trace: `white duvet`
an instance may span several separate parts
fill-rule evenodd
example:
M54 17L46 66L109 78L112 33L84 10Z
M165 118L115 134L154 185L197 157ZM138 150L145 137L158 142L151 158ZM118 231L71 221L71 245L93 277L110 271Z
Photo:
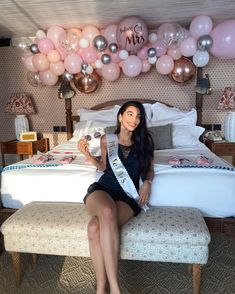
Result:
M215 155L202 144L196 146L183 148L155 151L154 168L155 175L151 190L150 204L156 206L180 206L195 207L201 210L204 216L219 217L226 217L235 216L235 173L230 165ZM83 155L77 151L77 142L69 141L54 148L50 153L55 158L44 165L35 165L34 162L39 156L35 156L31 158L10 166L5 169L2 173L2 182L1 193L3 206L9 208L19 208L28 203L34 201L82 202L87 190L88 186L99 178L103 173L97 172L94 166L87 164ZM172 168L168 163L169 157L174 156L180 159L185 159L190 160L190 164L195 163L196 158L201 155L206 156L212 160L211 168L187 167ZM63 156L77 156L70 164L60 164L59 161ZM224 167L228 169L213 168L215 167Z

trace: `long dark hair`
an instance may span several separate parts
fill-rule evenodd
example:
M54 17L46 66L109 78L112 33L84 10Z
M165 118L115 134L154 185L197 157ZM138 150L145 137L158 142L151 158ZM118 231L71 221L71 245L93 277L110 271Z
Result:
M138 101L129 101L125 103L124 103L119 110L117 116L117 128L115 132L116 134L120 134L121 124L119 120L119 115L124 113L129 106L133 106L139 109L140 113L140 122L137 128L133 131L132 136L132 141L134 142L134 146L138 157L140 161L140 166L141 176L143 180L146 178L146 175L151 165L151 162L153 158L153 154L154 146L152 138L147 128L146 119L146 115L145 110L142 104Z

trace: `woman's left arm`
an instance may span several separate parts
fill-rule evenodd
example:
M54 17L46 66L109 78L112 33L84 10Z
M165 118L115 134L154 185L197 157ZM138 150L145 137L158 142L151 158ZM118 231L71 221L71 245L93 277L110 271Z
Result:
M152 160L151 165L149 171L147 173L146 178L141 186L139 190L139 202L140 206L142 206L148 202L150 195L152 182L154 177L154 173L153 162Z

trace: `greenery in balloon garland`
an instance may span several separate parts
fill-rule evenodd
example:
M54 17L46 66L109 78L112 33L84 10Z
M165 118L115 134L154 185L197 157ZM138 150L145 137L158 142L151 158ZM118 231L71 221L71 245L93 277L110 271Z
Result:
M235 20L227 20L213 27L213 22L210 16L201 15L194 18L187 29L176 23L165 23L150 33L145 23L141 18L134 16L124 18L118 25L112 24L101 30L91 24L82 29L76 28L65 29L59 26L52 26L46 32L40 29L36 31L36 38L30 43L19 42L16 46L20 47L24 52L22 60L27 70L27 80L33 86L45 85L50 86L56 85L61 82L59 98L65 98L66 88L70 91L67 99L76 95L70 83L73 82L78 91L89 94L97 89L101 77L112 82L119 79L121 72L128 77L133 78L149 71L151 67L155 67L157 72L162 75L169 75L176 83L185 83L194 76L197 67L203 67L207 65L211 54L217 58L231 59L235 58Z

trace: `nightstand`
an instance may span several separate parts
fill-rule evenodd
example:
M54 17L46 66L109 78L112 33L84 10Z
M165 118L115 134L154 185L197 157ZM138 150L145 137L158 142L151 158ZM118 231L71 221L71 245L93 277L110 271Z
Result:
M48 138L44 138L36 141L30 141L26 142L16 141L16 140L4 142L0 142L0 149L2 157L2 162L3 168L5 165L5 154L15 154L20 155L20 159L23 160L25 154L26 155L30 157L37 153L37 151L44 152L50 151L49 150L49 140Z
M205 144L211 151L217 155L222 156L232 156L232 163L235 167L235 142L221 141L215 141L207 140L206 139Z

